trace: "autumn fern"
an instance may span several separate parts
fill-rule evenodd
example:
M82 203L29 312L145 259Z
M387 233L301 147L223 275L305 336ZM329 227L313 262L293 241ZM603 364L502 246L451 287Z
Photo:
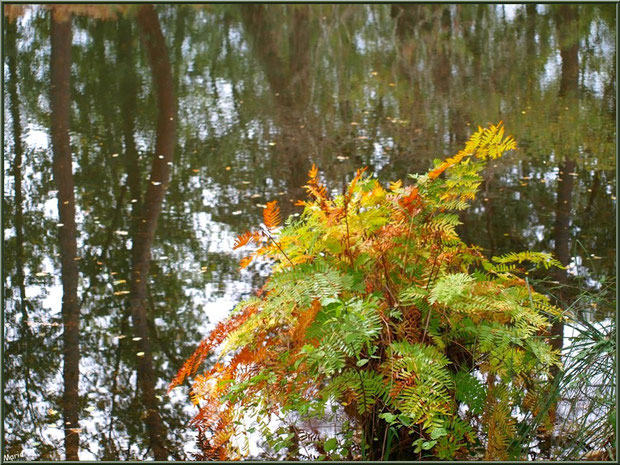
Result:
M523 263L546 268L559 265L552 255L527 251L487 259L477 247L465 244L457 235L458 213L467 209L482 182L481 173L488 159L494 159L517 146L500 124L477 130L458 154L436 164L427 174L413 176L413 186L396 180L385 187L361 168L340 196L330 197L316 166L312 166L305 188L310 198L296 203L304 207L301 217L282 222L276 201L266 204L262 228L239 235L234 248L253 243L258 247L240 263L242 268L255 259L272 261L272 275L257 296L239 304L229 319L218 325L179 371L170 388L194 375L211 351L217 354L215 365L194 377L191 398L200 411L191 423L197 427L203 459L238 459L248 456L247 431L258 429L267 440L265 446L274 458L352 459L519 459L519 451L512 446L519 427L519 414L532 408L558 357L549 344L550 318L561 318L561 311L529 286Z

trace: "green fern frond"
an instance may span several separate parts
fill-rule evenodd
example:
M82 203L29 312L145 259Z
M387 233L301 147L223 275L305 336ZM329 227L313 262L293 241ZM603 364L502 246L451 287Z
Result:
M560 262L553 258L552 254L544 252L523 251L518 253L511 252L502 256L491 258L494 262L503 264L507 263L529 261L536 265L542 265L546 269L553 267L564 268Z

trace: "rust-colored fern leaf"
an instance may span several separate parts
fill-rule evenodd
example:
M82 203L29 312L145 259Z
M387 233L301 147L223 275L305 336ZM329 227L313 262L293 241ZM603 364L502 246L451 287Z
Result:
M311 181L316 179L318 175L318 169L316 165L314 163L308 173L309 179Z
M277 201L275 200L267 203L265 208L263 211L263 215L264 223L269 232L271 231L279 226L281 222L280 209L277 205Z
M356 185L361 178L363 174L367 171L368 167L367 166L357 170L355 177L354 177L349 186L347 194L347 196L349 199L354 191Z
M207 357L212 348L222 343L230 333L236 329L248 319L253 314L258 310L255 306L248 306L243 311L229 319L220 322L211 332L208 337L203 340L191 356L187 359L170 384L168 388L168 392L183 382L185 378L194 374L198 368Z
M431 180L435 179L441 175L445 170L455 165L461 161L465 156L472 155L465 150L460 152L452 158L447 159L443 162L436 168L429 172L428 176Z
M308 195L312 196L320 202L321 209L324 211L328 211L329 210L327 190L325 186L319 183L318 178L318 169L314 163L311 169L308 174L309 178L308 183L304 187L308 193Z
M246 268L253 260L254 258L254 254L252 254L248 256L241 259L239 263L239 268L242 269Z
M261 237L259 232L252 232L248 230L236 238L235 243L233 247L233 251L253 241L256 243L260 242Z
M411 215L420 207L421 203L419 192L417 187L408 186L406 189L405 194L399 197L398 201L399 205L407 211Z
M315 182L309 182L305 187L308 193L316 198L322 202L325 202L327 199L327 194L325 186L319 184Z
M319 301L315 299L312 303L310 308L307 309L298 313L296 323L290 330L292 341L295 347L303 345L305 334L307 329L314 321L318 312L321 308L321 305Z

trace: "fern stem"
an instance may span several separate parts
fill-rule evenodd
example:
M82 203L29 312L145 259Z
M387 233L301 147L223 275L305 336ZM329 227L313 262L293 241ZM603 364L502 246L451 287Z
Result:
M435 269L437 262L438 257L441 252L442 248L441 244L439 244L439 248L436 253L433 260L433 264L426 287L427 291L432 281L433 275L435 273ZM426 319L422 339L424 343L427 332L428 326L430 320L431 308L429 308ZM437 233L435 233L434 238L436 241L437 237ZM439 270L436 271L439 272Z
M280 251L292 266L295 266L289 257L271 235L267 229L263 227L263 232L266 236Z
M345 195L344 202L345 217L346 233L346 239L347 245L346 254L348 257L352 268L354 266L352 252L351 253L350 234L348 220L348 205L349 201Z
M398 302L393 293L390 287L390 280L386 262L385 258L385 254L382 254L381 259L383 267L385 280L385 286L392 301L392 307L396 307L398 306Z

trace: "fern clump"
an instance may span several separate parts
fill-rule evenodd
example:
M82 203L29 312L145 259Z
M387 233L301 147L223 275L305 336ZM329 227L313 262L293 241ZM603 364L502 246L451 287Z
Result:
M477 131L457 155L439 163L426 175L414 176L413 186L394 181L387 189L360 169L343 194L330 198L313 165L306 188L311 200L298 202L305 208L299 219L291 218L281 227L278 205L271 201L265 210L263 229L239 235L236 248L253 241L260 247L241 262L242 268L258 256L274 260L273 275L257 296L239 304L229 319L219 324L181 369L170 388L194 374L208 353L219 346L219 360L209 371L195 377L190 396L200 410L193 422L198 429L202 458L225 459L248 456L248 433L257 429L267 441L264 449L275 457L331 459L520 459L516 438L520 414L537 407L535 399L559 358L548 343L549 315L560 315L544 296L530 288L517 264L525 260L546 267L559 264L547 254L529 252L486 259L476 247L466 245L457 235L458 211L466 209L476 194L485 162L517 147L513 139L505 136L501 124Z

